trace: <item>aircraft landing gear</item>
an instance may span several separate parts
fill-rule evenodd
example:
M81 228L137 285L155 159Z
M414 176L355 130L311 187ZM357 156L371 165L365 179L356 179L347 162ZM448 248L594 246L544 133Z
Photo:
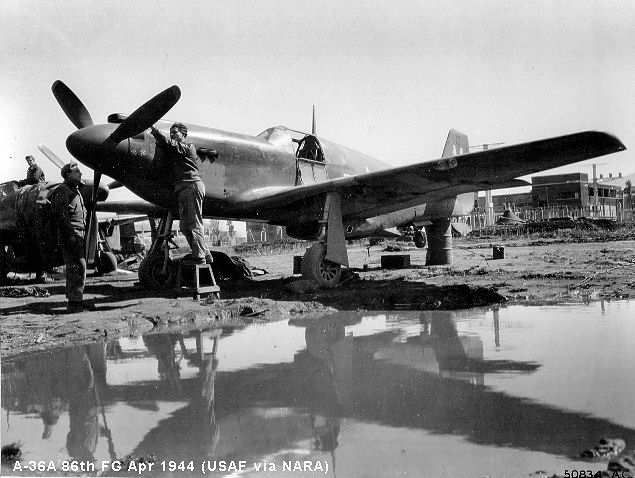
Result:
M425 231L421 229L415 229L415 231L413 235L413 239L414 243L417 248L423 248L426 246L427 242L427 237Z
M340 281L342 264L348 267L348 259L343 225L341 213L341 198L339 193L328 192L326 196L322 219L318 221L320 225L319 241L307 250L303 258L301 267L303 278L316 282L320 287L329 288L335 287Z
M117 270L117 258L114 253L106 251L100 251L96 256L96 268L99 274L105 274Z
M302 260L301 270L303 277L315 281L320 287L329 288L333 288L339 283L341 275L341 265L325 259L326 253L326 244L319 242L309 248L305 253Z
M166 289L173 287L176 279L176 274L169 254L170 248L170 244L174 244L172 241L171 229L173 220L172 215L169 211L165 218L161 219L155 235L153 232L153 242L147 255L140 263L138 271L139 282L144 286L148 288L157 290Z
M142 285L148 288L157 290L171 288L175 282L176 277L172 265L172 261L168 257L167 270L164 272L165 253L160 250L147 255L142 261L139 266L138 273L139 280Z

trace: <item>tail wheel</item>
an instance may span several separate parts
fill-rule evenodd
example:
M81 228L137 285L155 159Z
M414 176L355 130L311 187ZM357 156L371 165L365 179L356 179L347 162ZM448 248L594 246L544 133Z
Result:
M414 243L417 248L423 248L426 246L427 242L427 238L425 232L421 230L417 230L414 232L413 239Z
M326 250L326 245L320 242L307 249L303 257L301 269L303 277L315 282L321 287L330 288L334 287L339 283L341 275L341 265L327 260L325 260Z
M164 275L163 268L165 255L164 251L158 251L148 255L142 260L138 270L138 275L140 283L144 286L148 288L157 290L171 288L174 284L176 279L172 261L168 258L167 271Z

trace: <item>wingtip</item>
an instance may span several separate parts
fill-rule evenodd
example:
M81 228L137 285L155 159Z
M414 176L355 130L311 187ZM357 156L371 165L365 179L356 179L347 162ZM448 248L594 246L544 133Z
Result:
M174 85L169 88L169 89L176 100L177 101L179 100L181 96L181 92L180 88L176 85Z
M627 148L624 144L619 138L619 137L607 131L592 130L581 133L589 136L586 137L592 137L597 144L602 144L612 153L619 152L627 150ZM609 152L604 154L610 154Z

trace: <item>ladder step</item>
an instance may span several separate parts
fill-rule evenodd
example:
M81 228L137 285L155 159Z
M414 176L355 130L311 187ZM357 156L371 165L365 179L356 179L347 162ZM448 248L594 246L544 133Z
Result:
M220 288L217 284L212 270L210 264L191 264L179 262L175 288L177 292L186 291L192 293L194 300L199 300L201 294L213 293L216 299L220 299ZM187 284L189 278L194 285Z

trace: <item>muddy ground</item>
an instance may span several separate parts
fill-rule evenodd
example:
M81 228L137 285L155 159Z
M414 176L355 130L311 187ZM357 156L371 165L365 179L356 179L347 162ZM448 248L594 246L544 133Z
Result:
M425 251L405 242L384 242L370 247L363 243L349 246L350 269L344 273L342 282L336 289L320 290L293 274L293 255L302 255L304 246L300 245L282 252L242 255L252 266L265 269L269 272L252 280L221 282L221 299L194 301L191 295L169 292L161 295L138 287L136 272L116 272L106 276L88 277L85 298L95 304L96 312L66 315L63 277L53 283L35 287L20 276L8 287L0 288L0 356L4 358L76 342L100 340L172 328L242 325L256 321L273 321L303 314L313 314L334 310L455 309L513 303L559 303L635 297L635 234L631 231L592 236L512 237L457 238L454 243L454 266L425 267ZM381 269L381 255L409 254L411 267L395 270ZM493 260L493 245L504 246L504 258Z

